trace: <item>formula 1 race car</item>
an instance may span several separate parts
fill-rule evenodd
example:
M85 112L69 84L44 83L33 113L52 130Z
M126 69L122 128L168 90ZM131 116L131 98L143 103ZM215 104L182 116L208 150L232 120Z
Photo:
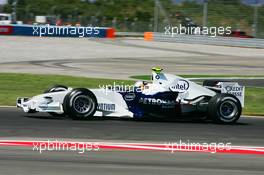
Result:
M234 82L221 82L205 81L203 86L181 77L170 74L164 74L160 68L152 68L152 82L138 81L132 86L117 86L94 89L80 88L69 88L65 86L58 85L46 90L43 94L35 96L31 98L17 98L17 107L23 108L24 112L30 113L41 112L46 112L54 116L65 116L67 115L73 119L90 119L101 116L108 117L126 117L140 119L146 116L161 117L193 116L197 117L210 119L217 123L234 123L239 119L244 103L244 87Z

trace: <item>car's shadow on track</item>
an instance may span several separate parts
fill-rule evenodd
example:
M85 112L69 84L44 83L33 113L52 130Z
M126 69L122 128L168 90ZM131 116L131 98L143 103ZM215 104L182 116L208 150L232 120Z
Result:
M148 117L143 119L123 118L115 117L98 117L88 120L73 120L69 117L68 116L64 117L56 117L48 115L35 115L29 114L31 115L24 115L24 117L28 118L46 120L56 120L75 121L89 122L94 121L117 121L136 122L145 122L152 123L150 122L157 123L179 123L198 124L215 124L211 120L207 120L194 118L170 118L153 118ZM231 124L216 124L218 125L251 125L248 123L242 122L238 121L238 122Z
M68 118L66 117L57 117L42 115L24 115L25 118L42 119L45 120L45 119L50 120L64 120Z

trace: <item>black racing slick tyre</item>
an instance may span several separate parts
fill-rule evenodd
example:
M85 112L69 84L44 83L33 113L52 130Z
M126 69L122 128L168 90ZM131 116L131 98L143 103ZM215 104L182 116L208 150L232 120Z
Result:
M45 93L57 92L64 91L68 90L68 87L63 85L55 85L49 88L42 93L46 94ZM66 116L65 113L61 113L61 114L53 112L51 112L47 113L54 117L64 117Z
M231 82L233 81L225 80L215 80L212 79L208 80L204 80L203 82L203 86L215 87L219 82Z
M76 88L78 89L74 89L66 95L64 99L63 106L64 111L68 114L69 117L75 120L80 120L93 119L98 105L96 97L90 90L83 88Z
M220 81L221 80L204 80L203 82L203 86L215 87ZM221 82L223 82L222 80Z
M68 90L68 87L63 85L55 85L51 87L44 91L43 93L47 93L56 92L64 91Z
M208 114L211 119L216 123L231 124L236 122L240 117L242 109L240 101L234 95L230 94L216 94L215 96L210 99L208 109Z

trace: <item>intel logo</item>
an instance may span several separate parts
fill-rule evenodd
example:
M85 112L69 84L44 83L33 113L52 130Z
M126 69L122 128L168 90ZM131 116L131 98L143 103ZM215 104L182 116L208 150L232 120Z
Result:
M136 96L135 93L129 93L125 95L124 98L126 101L130 101L134 100Z
M175 91L179 91L180 92L185 91L189 89L189 84L186 80L180 79L179 79L176 85L172 86L171 89Z

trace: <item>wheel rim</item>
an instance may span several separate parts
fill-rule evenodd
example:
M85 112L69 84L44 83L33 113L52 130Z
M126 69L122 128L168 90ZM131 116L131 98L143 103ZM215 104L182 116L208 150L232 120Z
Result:
M86 114L91 112L94 107L94 105L93 101L90 97L82 95L81 96L77 96L74 100L73 104L74 104L73 106L76 112L82 114Z
M232 119L236 114L238 110L237 106L236 105L233 101L227 100L229 101L224 101L220 106L220 112L221 116L227 119Z

